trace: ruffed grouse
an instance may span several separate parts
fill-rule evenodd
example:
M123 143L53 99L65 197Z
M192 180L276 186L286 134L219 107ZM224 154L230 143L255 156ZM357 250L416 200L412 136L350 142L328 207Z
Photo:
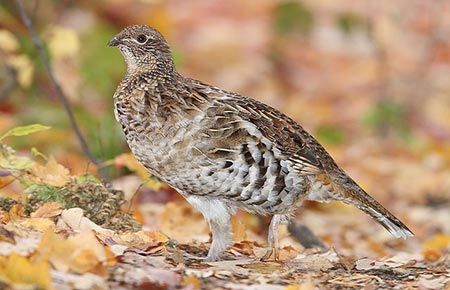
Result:
M305 199L323 202L338 200L358 208L371 216L397 238L409 238L414 234L400 221L369 195L348 176L317 141L292 119L271 107L248 97L226 91L180 75L175 68L169 46L163 36L155 29L145 25L135 25L126 28L109 41L109 45L118 47L126 61L127 71L114 96L115 115L122 128L129 146L136 157L150 172L178 191L191 205L202 213L209 223L212 234L212 242L206 261L218 260L231 242L230 216L239 208L256 214L273 216L269 227L267 259L272 253L277 259L278 237L278 225L289 221L290 217Z

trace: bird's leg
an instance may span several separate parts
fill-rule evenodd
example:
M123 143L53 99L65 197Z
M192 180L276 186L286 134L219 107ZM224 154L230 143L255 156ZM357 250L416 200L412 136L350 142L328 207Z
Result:
M185 199L194 207L201 212L209 224L212 235L212 241L210 249L207 256L203 261L219 261L222 254L232 242L231 225L230 217L233 213L234 215L235 209L231 208L223 202L219 200L210 199L200 196L195 196L191 195Z
M210 249L207 256L203 261L216 261L220 259L222 254L228 247L231 244L232 240L230 216L225 220L224 218L218 219L212 219L208 220L212 234L212 241Z
M268 246L267 250L265 254L261 259L262 260L269 260L272 255L273 254L275 262L279 260L279 237L278 226L281 224L286 224L290 221L287 215L279 214L275 214L272 218L272 219L269 226L268 235Z

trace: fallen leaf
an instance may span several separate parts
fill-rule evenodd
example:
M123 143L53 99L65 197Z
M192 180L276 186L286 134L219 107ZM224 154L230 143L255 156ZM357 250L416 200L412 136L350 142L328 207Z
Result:
M58 215L62 212L63 208L63 207L60 203L54 202L49 202L45 203L29 216L36 218L47 218L54 217Z
M136 173L144 182L147 187L155 191L160 189L166 185L158 180L151 177L150 173L137 161L133 154L129 153L125 153L118 156L114 158L114 164L119 167L124 166L130 170Z
M436 262L440 259L441 255L441 254L438 250L434 249L427 249L423 251L422 254L427 261L432 262Z
M15 221L23 217L25 212L25 210L21 205L17 204L16 204L12 206L9 211L9 216L11 221Z
M34 67L33 63L30 58L26 55L22 54L23 55L13 55L9 56L7 60L9 65L16 70L17 74L17 78L18 82L23 88L27 88L31 85L33 77L34 71Z
M35 182L40 184L44 184L52 186L61 187L65 185L69 182L71 177L69 170L60 164L51 156L45 165L36 164L29 169L29 173L31 180Z
M380 268L385 265L383 262L381 262L365 258L357 261L356 260L355 267L358 270L367 270L376 269Z
M434 237L427 241L423 243L424 248L431 249L443 250L447 249L450 245L450 235L440 234L438 234L434 236Z
M10 219L9 214L8 212L1 210L0 211L0 222L1 224L5 224L9 222Z
M209 239L209 226L201 214L195 211L185 202L173 203L175 202L168 202L159 217L159 227L163 233L181 243L189 243L192 239L196 239L206 243Z
M443 282L445 278L443 277L441 277L433 279L426 279L423 275L419 277L419 279L418 283L419 289L443 289L444 285L445 286Z
M32 262L26 258L14 253L12 253L7 257L0 256L0 280L8 285L12 286L15 289L32 289L36 288L43 289L51 289L51 279L48 262L45 258L38 261Z
M27 218L20 222L20 224L30 229L32 229L44 232L50 230L54 231L55 227L55 223L51 220L47 218Z
M86 230L70 236L67 239L50 231L46 232L42 238L36 253L43 257L48 257L49 262L53 265L56 270L64 272L71 271L78 273L84 273L92 270L101 264L106 262L106 254L103 245L100 244L91 230Z
M17 39L14 35L14 34L7 30L1 28L0 33L0 50L7 52L13 52L18 50L19 48L19 43Z
M193 290L197 289L201 289L201 285L202 285L201 281L195 276L191 275L189 275L185 277L181 283L182 286Z
M63 229L67 227L75 231L93 230L98 233L101 233L107 236L111 236L114 232L111 230L103 228L99 226L87 218L83 216L83 209L79 208L72 208L70 209L62 210L60 219L58 220L57 227L59 229Z
M247 235L246 228L245 224L235 217L233 216L231 219L232 232L233 236L233 241L238 242L239 242L243 241L247 239Z

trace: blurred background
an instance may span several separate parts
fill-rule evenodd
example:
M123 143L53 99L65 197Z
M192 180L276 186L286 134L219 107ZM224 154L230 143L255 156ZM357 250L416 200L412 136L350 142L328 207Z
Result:
M96 158L109 164L108 171L114 183L132 193L142 181L125 179L139 169L121 165L130 161L122 156L129 151L113 115L112 96L125 70L125 64L118 50L107 46L107 41L130 24L147 24L160 30L171 46L177 68L183 75L260 100L282 111L297 121L323 144L341 166L369 192L402 219L424 241L437 234L450 234L450 90L450 1L390 0L365 0L239 1L129 0L77 1L23 0L23 5L45 47L52 69L75 114L76 119ZM8 144L19 151L28 152L33 147L47 155L52 155L75 175L96 171L81 149L63 108L53 88L28 31L19 17L16 2L2 0L0 5L0 133L16 126L35 123L51 126L51 130L26 138L8 139ZM369 236L373 233L388 237L375 223L360 223L367 218L357 211L339 207L334 215L331 206L308 204L311 210L301 213L302 219L325 240L353 240L356 232ZM143 186L138 201L165 201L178 198L170 190ZM344 234L341 224L360 228ZM339 230L329 226L329 222L339 223ZM324 212L332 212L330 218L322 218Z

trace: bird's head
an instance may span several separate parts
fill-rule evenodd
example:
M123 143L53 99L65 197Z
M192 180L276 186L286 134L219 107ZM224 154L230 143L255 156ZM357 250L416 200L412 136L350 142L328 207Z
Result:
M129 73L138 72L146 72L171 73L174 69L173 61L169 46L163 36L157 30L146 25L134 25L125 28L117 35L110 40L108 44L110 46L115 46L119 48L127 64L127 70Z

